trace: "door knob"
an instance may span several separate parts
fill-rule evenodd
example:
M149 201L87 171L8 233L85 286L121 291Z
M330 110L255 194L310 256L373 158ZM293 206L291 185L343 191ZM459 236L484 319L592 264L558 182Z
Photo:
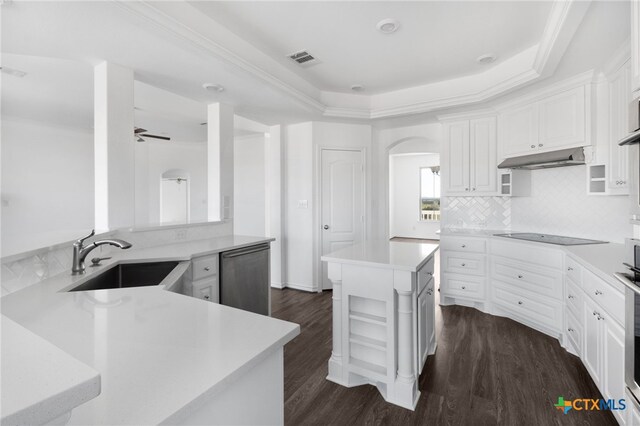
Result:
M324 225L323 228L324 230L328 230L329 229L329 225Z

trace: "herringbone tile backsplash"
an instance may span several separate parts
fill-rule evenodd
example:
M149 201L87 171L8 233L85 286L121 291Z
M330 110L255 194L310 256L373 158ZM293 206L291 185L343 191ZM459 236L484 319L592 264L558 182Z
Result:
M515 231L544 233L605 240L611 242L622 243L633 235L632 227L629 223L629 196L610 196L586 195L586 165L531 171L531 195L526 197L442 197L442 228L467 227L471 228L508 229Z
M443 228L457 228L462 227L496 229L509 229L511 225L511 197L444 197L441 201L441 223Z
M532 171L532 180L531 197L513 197L511 207L512 229L598 239L614 242L623 243L624 239L632 237L632 227L629 222L629 196L610 196L586 195L586 166L573 166Z

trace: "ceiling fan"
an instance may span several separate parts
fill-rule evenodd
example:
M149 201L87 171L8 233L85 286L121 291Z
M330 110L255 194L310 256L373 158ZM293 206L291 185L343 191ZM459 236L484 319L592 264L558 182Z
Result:
M134 136L136 137L136 141L139 142L143 142L147 141L143 138L151 138L170 141L171 139L172 138L165 136L155 135L147 133L146 134L147 130L142 128L136 127L134 129Z

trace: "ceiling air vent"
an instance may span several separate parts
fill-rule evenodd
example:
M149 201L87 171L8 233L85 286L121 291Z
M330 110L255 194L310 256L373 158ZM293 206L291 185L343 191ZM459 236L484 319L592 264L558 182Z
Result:
M309 66L313 65L317 63L317 59L305 50L301 50L303 51L296 52L287 56L291 59L297 63L302 66Z

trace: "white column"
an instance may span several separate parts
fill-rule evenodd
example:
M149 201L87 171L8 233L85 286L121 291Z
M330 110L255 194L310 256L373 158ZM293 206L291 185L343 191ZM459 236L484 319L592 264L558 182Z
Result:
M281 132L281 126L277 125L269 128L269 132L265 134L266 146L266 177L267 203L266 225L267 235L276 239L271 245L271 281L274 286L281 288L284 282L282 275L284 269L283 260L283 221L284 217L283 212L283 154Z
M335 263L328 263L328 277L332 284L332 328L332 352L328 364L328 374L327 379L342 385L347 385L343 365L342 355L343 351L342 345L343 323L342 318L344 314L343 309L342 280L342 265Z
M112 63L103 62L94 67L94 135L95 197L95 227L98 232L113 229L132 226L135 221L135 148L133 135L134 127L134 75L132 70Z
M232 106L217 103L208 105L208 141L207 145L208 189L208 220L217 221L233 218L233 160L234 116Z
M414 365L413 358L415 350L413 346L413 292L407 291L398 291L398 380L409 383L415 381L414 372Z

